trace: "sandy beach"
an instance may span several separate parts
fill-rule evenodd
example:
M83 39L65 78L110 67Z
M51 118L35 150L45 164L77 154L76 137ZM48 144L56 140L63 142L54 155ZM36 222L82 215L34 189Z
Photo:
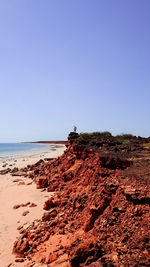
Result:
M13 244L20 232L31 224L32 224L33 220L37 220L41 218L43 211L43 205L46 199L52 194L40 189L36 189L36 186L31 179L23 177L16 177L9 174L4 175L0 175L0 234L0 266L4 267L13 266L26 266L28 262L16 262L18 261L12 253ZM38 160L48 158L54 158L62 154L66 148L65 145L54 145L53 150L51 150L39 153L4 159L0 159L0 170L3 170L7 168L12 168L16 167L20 168L25 167L29 164L35 164ZM18 209L16 205L21 205Z

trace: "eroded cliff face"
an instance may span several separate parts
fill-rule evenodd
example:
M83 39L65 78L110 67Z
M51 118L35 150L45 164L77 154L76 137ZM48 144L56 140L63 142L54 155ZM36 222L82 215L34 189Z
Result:
M79 137L77 133L70 133L68 140L67 149L63 155L59 158L38 164L34 166L33 171L28 174L37 184L37 188L46 188L48 192L55 192L54 196L45 202L43 209L44 213L40 222L33 223L19 238L14 244L13 252L18 254L31 260L31 266L35 262L40 262L44 263L48 266L109 266L150 266L149 249L149 235L150 195L148 186L150 177L150 149L143 146L144 139L134 138L130 141L130 145L124 145L119 139L111 137L107 138L92 137L88 139Z

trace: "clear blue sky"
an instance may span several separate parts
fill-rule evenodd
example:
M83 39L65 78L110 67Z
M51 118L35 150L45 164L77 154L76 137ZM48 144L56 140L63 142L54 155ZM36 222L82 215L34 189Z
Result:
M0 125L0 142L13 142L35 140L53 140L66 139L69 132L73 129L73 125L77 126L79 132L108 130L115 134L126 132L144 136L150 136L150 125L149 121L150 113L150 0L23 0L0 0L0 112L1 116Z

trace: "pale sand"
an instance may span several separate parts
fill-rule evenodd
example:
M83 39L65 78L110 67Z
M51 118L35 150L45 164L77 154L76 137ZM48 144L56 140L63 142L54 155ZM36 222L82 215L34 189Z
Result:
M19 235L19 231L17 229L18 226L25 224L24 227L26 227L36 219L40 219L44 211L43 209L43 205L47 198L49 198L52 193L38 189L36 189L36 185L33 183L27 186L27 184L32 182L32 180L28 178L20 177L14 177L9 174L5 175L0 175L0 266L2 267L13 266L20 267L26 266L27 262L21 263L15 262L15 255L12 254L13 243ZM30 164L34 164L40 159L49 158L53 158L59 156L63 153L65 149L65 145L56 145L56 151L48 151L37 154L25 155L21 157L17 157L12 159L0 159L0 170L10 167L10 168L19 167L24 167ZM21 207L17 209L13 209L13 206L17 204L24 204L28 202L34 203L38 206L34 207L25 206L27 207ZM20 179L26 184L22 185L18 185L20 181L16 182L12 182L16 179ZM30 211L26 216L22 216L23 211ZM6 168L2 167L5 163L9 165L5 167ZM14 166L8 166L12 164ZM34 265L37 266L42 266L40 265Z

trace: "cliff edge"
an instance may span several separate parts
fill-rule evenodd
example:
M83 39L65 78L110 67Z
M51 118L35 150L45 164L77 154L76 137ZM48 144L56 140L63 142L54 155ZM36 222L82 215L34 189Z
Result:
M34 180L38 188L46 188L47 192L56 192L44 204L44 214L40 221L32 224L25 230L14 244L13 252L28 259L32 263L28 266L34 266L34 262L40 262L48 266L74 267L83 266L149 266L150 264L149 244L150 223L149 225L150 211L150 194L149 190L150 172L150 152L149 139L132 137L127 141L120 137L89 135L80 135L73 132L69 134L67 148L62 156L47 162L41 162L30 169L25 170L26 174Z

